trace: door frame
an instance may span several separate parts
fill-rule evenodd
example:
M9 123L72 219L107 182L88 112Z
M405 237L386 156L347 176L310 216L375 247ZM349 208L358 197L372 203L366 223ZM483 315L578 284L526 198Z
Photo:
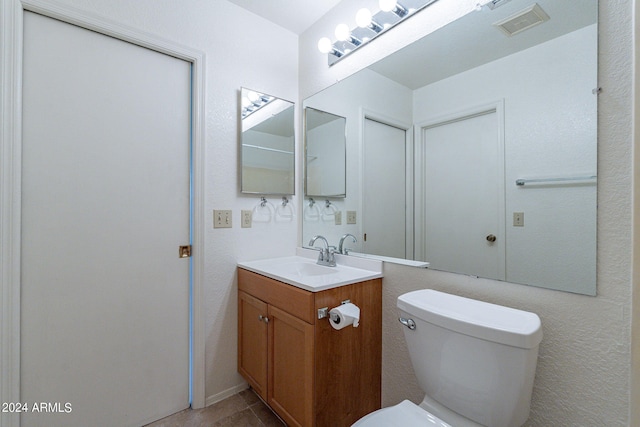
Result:
M499 157L497 175L505 177L505 147L504 98L482 104L456 110L421 121L415 124L414 130L415 152L415 207L415 226L416 240L415 251L416 259L423 259L425 255L425 232L424 225L425 199L422 195L424 191L424 182L425 178L424 169L420 165L425 154L423 137L425 129L450 123L485 114L496 113ZM498 223L500 224L501 242L503 242L502 251L503 259L506 249L506 244L504 236L506 236L506 218L505 181L503 179L497 183L498 193L502 195L499 199L498 214ZM502 272L507 274L504 261L501 268Z
M196 408L205 407L204 313L202 308L204 275L204 200L204 178L205 104L205 56L203 52L180 45L130 27L124 26L80 10L41 0L0 0L0 75L2 84L0 88L0 116L2 120L0 131L0 315L1 322L0 337L0 402L20 402L20 308L21 226L22 118L23 16L25 11L30 11L150 49L192 63L191 141L192 209L191 217L193 257L192 286L192 406ZM19 426L19 414L3 413L0 417L0 427Z
M360 199L358 208L361 213L361 231L363 231L366 217L366 212L364 208L364 173L365 161L364 140L366 120L370 120L405 131L405 201L406 205L405 214L406 233L405 240L405 252L407 259L414 259L414 163L413 161L414 151L412 123L366 108L360 108L359 119L360 119L359 128L360 136L358 140L359 145L360 161L359 187ZM387 201L381 200L380 203L383 204Z

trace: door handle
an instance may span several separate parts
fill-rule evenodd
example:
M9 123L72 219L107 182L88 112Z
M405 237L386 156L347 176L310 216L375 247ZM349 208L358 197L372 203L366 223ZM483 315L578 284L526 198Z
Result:
M490 234L486 236L486 239L487 241L492 243L496 241L496 239L497 239L495 235L491 234Z

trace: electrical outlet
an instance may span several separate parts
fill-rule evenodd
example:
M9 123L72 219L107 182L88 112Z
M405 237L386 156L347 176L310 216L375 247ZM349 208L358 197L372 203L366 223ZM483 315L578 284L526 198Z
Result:
M349 224L356 224L357 214L356 216L356 211L347 211L347 219L346 223Z
M214 219L213 217L214 222L213 224L214 228L232 228L232 210L214 210L213 213Z
M242 210L241 213L241 227L244 228L251 228L252 226L252 211L250 210Z
M522 227L524 226L524 212L514 212L513 215L513 226Z
M340 211L336 211L334 216L335 220L335 225L341 225L342 223L342 212Z

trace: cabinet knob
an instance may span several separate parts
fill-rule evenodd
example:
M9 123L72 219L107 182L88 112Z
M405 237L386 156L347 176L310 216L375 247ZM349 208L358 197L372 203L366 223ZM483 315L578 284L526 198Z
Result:
M258 316L259 321L265 321L263 322L267 323L269 322L269 318L265 316L261 315Z

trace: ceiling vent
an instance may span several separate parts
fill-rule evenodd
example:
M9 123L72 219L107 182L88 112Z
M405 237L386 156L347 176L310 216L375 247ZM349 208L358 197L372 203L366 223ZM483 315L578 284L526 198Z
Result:
M536 3L519 12L493 24L495 26L508 36L512 36L531 28L550 19L546 12Z

